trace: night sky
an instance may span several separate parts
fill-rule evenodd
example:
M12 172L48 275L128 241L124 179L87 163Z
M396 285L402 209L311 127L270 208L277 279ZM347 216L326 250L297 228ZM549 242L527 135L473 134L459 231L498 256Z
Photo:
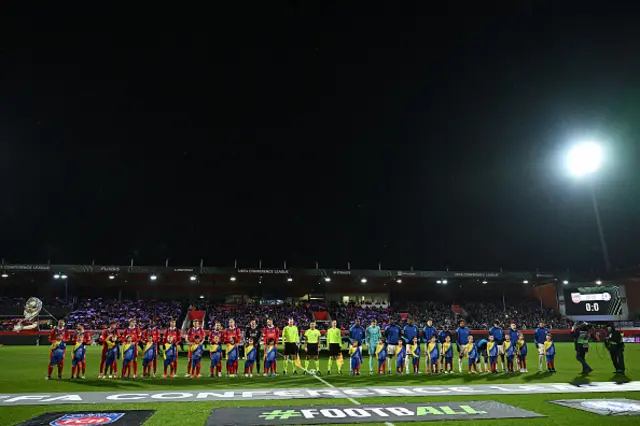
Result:
M613 266L619 268L640 264L640 12L604 2L505 2L501 7L477 9L422 2L420 7L400 2L331 5L306 2L270 2L255 10L250 3L239 9L183 10L65 10L57 4L35 10L10 10L5 14L0 59L0 254L7 262L127 264L132 257L139 264L170 264L231 266L237 257L240 266L280 266L285 258L289 267L331 267L394 268L473 270L504 269L579 270L602 269L602 257L587 181L573 179L563 170L563 154L575 141L592 138L605 144L606 160L594 183Z

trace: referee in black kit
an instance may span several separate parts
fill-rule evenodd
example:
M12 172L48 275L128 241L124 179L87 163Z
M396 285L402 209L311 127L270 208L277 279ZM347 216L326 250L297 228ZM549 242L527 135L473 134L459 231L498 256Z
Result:
M261 330L257 328L257 323L255 319L250 321L250 327L245 330L245 346L248 345L249 339L253 339L253 343L256 350L256 360L255 364L258 373L260 373L261 358L260 357L260 346L262 339L262 334Z

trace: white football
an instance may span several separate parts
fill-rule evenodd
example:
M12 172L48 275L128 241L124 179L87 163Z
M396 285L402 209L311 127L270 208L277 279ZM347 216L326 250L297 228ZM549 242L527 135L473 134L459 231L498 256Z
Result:
M309 369L309 373L312 375L315 375L316 374L316 370L315 369L311 369L310 371Z

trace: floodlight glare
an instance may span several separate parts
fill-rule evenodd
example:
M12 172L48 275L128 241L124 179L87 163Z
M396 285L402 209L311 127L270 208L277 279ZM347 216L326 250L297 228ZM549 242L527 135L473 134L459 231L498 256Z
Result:
M569 281L567 280L563 280L563 284L565 285L569 284Z
M487 284L487 281L485 280L481 282L483 283L481 284Z
M361 281L361 283L366 283L367 281L367 279L366 278L362 278Z
M232 276L231 278L230 276L230 281L236 281L236 277Z
M9 275L5 273L3 273L2 276L2 278L8 278Z
M601 285L603 283L599 280L597 281L596 282L597 285Z
M574 146L569 152L567 159L567 167L570 173L576 176L583 176L597 171L601 168L603 154L600 145L592 142L587 142Z
M402 284L402 279L399 278L395 281L400 284L401 282Z
M54 274L53 278L56 279L60 279L60 275L58 274Z
M443 285L444 284L447 284L449 282L446 280L442 280Z
M287 280L287 282L292 282L293 280L293 278L292 277L288 277Z
M150 277L151 280L154 281L158 278L157 277L155 274L152 274Z
M330 277L326 277L324 278L325 282L330 282L331 280L331 278Z
M190 276L190 280L192 281L196 281L197 277L195 275L191 275L193 276Z
M441 280L437 280L436 282L437 284L441 284L443 282Z
M60 278L65 279L67 279L67 275L64 275L64 274L60 276Z
M109 275L109 279L111 280L115 279L115 276L113 275Z
M524 280L523 283L524 284L528 284L528 280Z

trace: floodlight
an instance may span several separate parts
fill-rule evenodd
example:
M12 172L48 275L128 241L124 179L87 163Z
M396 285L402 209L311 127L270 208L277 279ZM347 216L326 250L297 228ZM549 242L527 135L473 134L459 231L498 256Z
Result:
M2 278L8 278L9 275L6 273L4 273L0 276L2 276Z
M576 176L583 176L598 171L602 165L603 155L601 146L593 142L586 142L574 146L569 152L567 158L567 167L570 173Z
M53 278L56 279L60 279L60 274L54 274Z
M331 280L331 278L330 277L326 277L324 278L325 282L330 282Z
M230 277L230 281L236 281L236 277L235 276L231 276L233 277Z
M485 280L481 282L483 283L481 284L487 284L487 281Z
M115 276L113 275L109 275L109 279L111 280L115 279Z
M193 276L190 276L190 280L192 281L196 281L197 277L195 275L191 275Z
M293 278L292 277L288 277L287 280L287 282L292 282L293 280Z
M437 280L436 282L437 284L441 284L443 282L441 280Z
M528 280L524 280L523 283L523 284L527 284L530 282Z
M601 285L603 283L599 280L597 280L596 283L597 285Z
M366 278L362 278L360 281L362 282L360 283L366 283L367 281L367 279Z
M443 285L444 284L447 284L449 282L446 280L442 280Z
M396 282L400 284L401 282L402 284L402 279L398 278L397 280L396 278Z
M563 280L563 284L565 285L569 284L569 281L567 280Z
M157 280L157 276L154 274L153 273L150 277L151 280L153 281Z

